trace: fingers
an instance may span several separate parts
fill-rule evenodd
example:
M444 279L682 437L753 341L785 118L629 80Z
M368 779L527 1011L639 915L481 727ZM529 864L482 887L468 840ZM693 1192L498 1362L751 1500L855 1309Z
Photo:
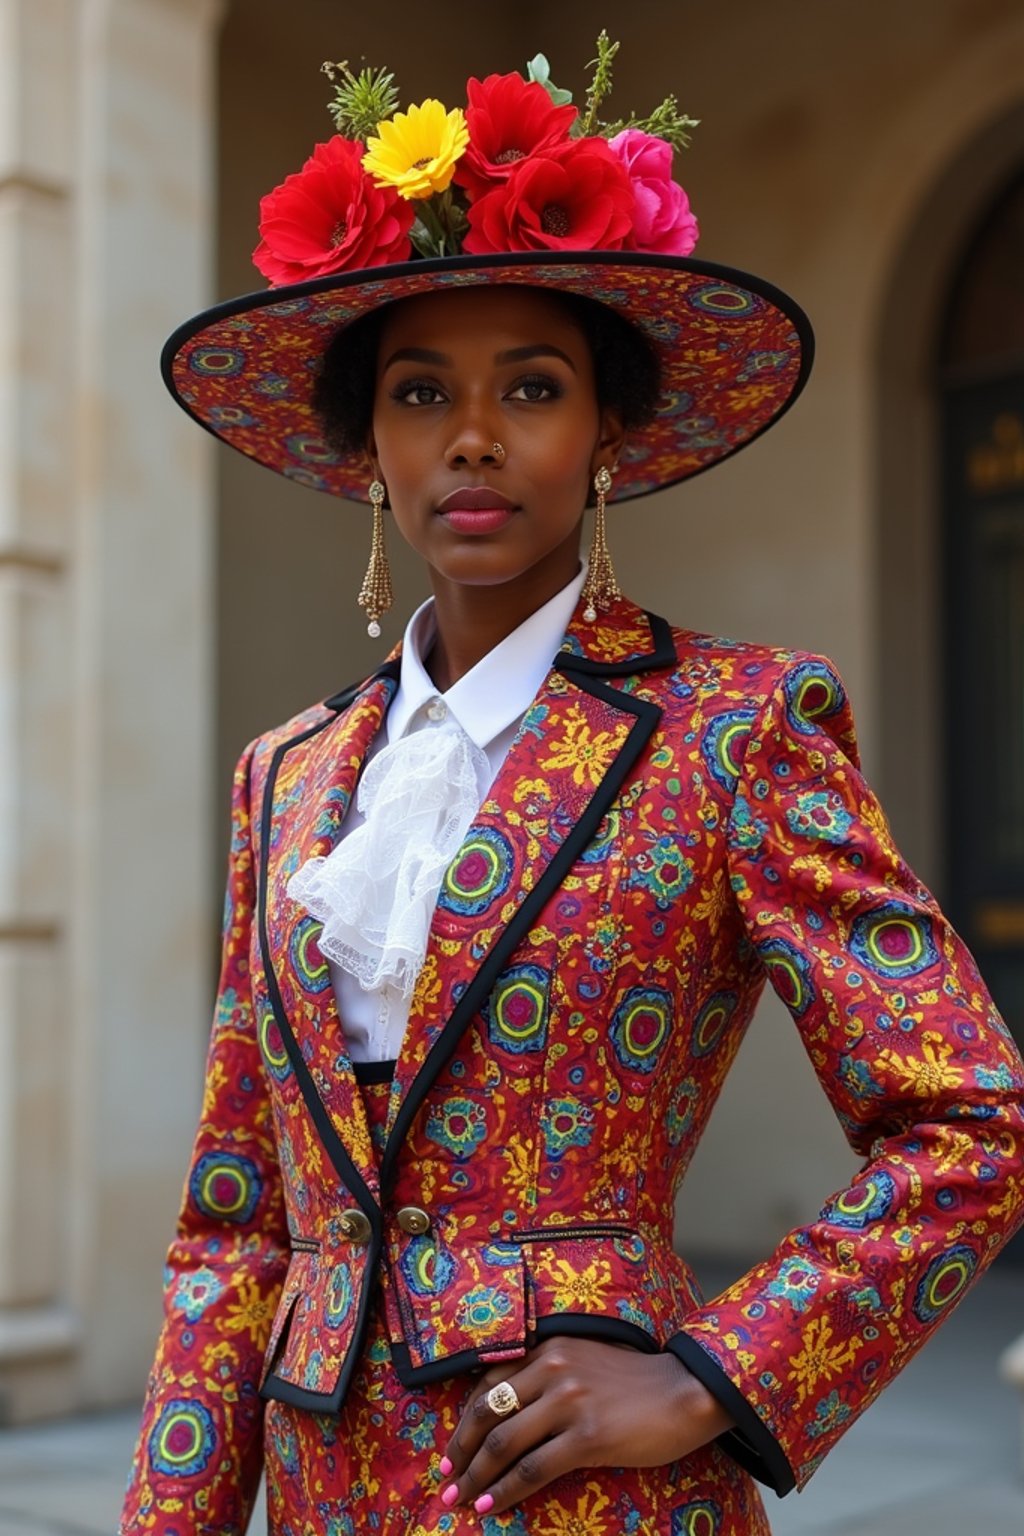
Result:
M517 1473L518 1497L522 1498L545 1481L538 1466L536 1446L547 1438L546 1415L542 1404L536 1404L497 1422L490 1415L490 1424L474 1453L468 1456L458 1447L453 1447L453 1471L441 1491L442 1502L450 1508L457 1504L473 1504L479 1513L488 1513L497 1508L493 1487L504 1475L513 1476ZM456 1456L465 1463L461 1466L454 1460ZM490 1493L491 1503L484 1500Z
M505 1367L499 1371L491 1371L475 1383L441 1465L442 1476L461 1477L489 1435L494 1434L492 1448L501 1444L505 1437L498 1431L514 1419L521 1419L525 1411L540 1395L540 1384L525 1366L517 1370ZM496 1414L488 1402L488 1393L501 1382L513 1387L520 1404L519 1409L505 1415Z
M560 1368L557 1350L541 1347L520 1371L492 1372L476 1383L442 1465L441 1499L447 1508L470 1503L479 1514L502 1513L564 1473L582 1464L585 1435L580 1435L573 1386ZM510 1382L523 1406L505 1416L498 1416L487 1402L488 1391L499 1381Z
M473 1484L465 1499L481 1515L502 1513L514 1507L579 1464L571 1448L571 1437L568 1433L531 1446L501 1475L489 1480L479 1463L481 1458L475 1458L463 1480L457 1485L461 1490L464 1484ZM485 1484L479 1493L474 1491L481 1482ZM460 1501L452 1498L451 1505Z

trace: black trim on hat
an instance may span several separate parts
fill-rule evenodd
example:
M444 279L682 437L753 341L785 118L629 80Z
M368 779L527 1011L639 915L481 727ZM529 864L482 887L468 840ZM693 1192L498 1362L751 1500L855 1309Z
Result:
M685 479L691 479L733 456L779 422L801 394L814 359L814 333L808 316L794 299L767 280L724 264L650 252L614 250L490 252L428 258L341 272L299 283L255 291L219 303L180 324L165 342L159 363L165 386L182 409L217 440L244 453L199 414L180 394L174 378L174 361L181 348L208 327L254 311L323 295L343 292L348 287L379 283L382 303L387 303L390 282L411 277L424 279L424 291L431 291L429 279L438 273L513 270L522 272L533 267L614 267L662 272L682 272L732 285L764 300L791 322L800 344L800 364L790 393L780 407L752 433L699 467L657 486L623 492L609 499L617 503L637 499ZM628 308L606 304L626 320L644 329ZM563 290L591 297L584 284ZM536 283L538 287L561 291L557 284ZM652 343L664 355L669 348ZM264 467L281 472L273 464Z

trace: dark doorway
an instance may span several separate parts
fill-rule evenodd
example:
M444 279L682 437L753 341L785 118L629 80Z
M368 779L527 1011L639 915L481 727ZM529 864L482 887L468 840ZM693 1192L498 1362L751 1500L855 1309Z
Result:
M942 345L946 675L945 722L950 916L976 954L984 974L1018 1041L1024 1044L1024 179L1022 175L1002 196L970 244L953 289Z
M1000 196L969 243L950 297L940 357L943 435L944 609L945 661L944 722L949 915L971 948L1017 1043L1024 1045L1024 178L1021 174ZM1012 1257L1024 1261L1024 1243L1018 1238Z

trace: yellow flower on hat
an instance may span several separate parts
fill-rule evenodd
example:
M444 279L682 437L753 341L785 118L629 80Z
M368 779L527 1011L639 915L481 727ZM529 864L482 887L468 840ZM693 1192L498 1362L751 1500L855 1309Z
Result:
M379 123L377 136L369 138L362 164L377 186L392 186L406 199L425 199L448 189L456 163L470 142L464 112L458 108L447 111L439 100L429 99Z

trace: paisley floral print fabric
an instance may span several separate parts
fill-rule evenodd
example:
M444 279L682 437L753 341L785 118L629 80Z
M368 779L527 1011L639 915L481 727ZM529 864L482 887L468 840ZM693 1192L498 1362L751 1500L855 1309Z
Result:
M663 388L655 421L633 433L620 462L609 501L641 495L710 467L766 430L796 398L810 368L812 341L808 323L790 299L749 275L680 258L596 250L582 259L556 259L551 253L513 254L477 266L471 256L413 262L377 276L348 272L291 289L246 296L193 319L173 335L164 351L164 375L173 395L194 418L231 447L303 485L354 501L367 501L368 478L362 454L341 454L327 443L312 403L311 358L319 357L335 333L375 305L445 288L507 283L534 285L578 292L612 307L641 329L661 359Z
M1024 1216L1024 1069L964 947L894 848L886 821L859 771L849 704L835 671L821 659L672 630L624 601L591 626L578 614L493 786L445 874L394 1080L374 1115L356 1081L313 920L285 892L295 867L333 847L364 756L395 689L396 666L255 742L238 767L223 970L201 1124L167 1275L166 1311L122 1532L241 1532L264 1450L274 1535L486 1531L746 1536L768 1530L746 1464L781 1491L805 1482L838 1438L962 1296ZM477 1370L565 1330L653 1350L672 1349L723 1397L740 1432L670 1468L579 1473L497 1520L440 1507L433 1467ZM784 1001L862 1168L727 1294L705 1301L671 1240L674 1198L767 977Z

